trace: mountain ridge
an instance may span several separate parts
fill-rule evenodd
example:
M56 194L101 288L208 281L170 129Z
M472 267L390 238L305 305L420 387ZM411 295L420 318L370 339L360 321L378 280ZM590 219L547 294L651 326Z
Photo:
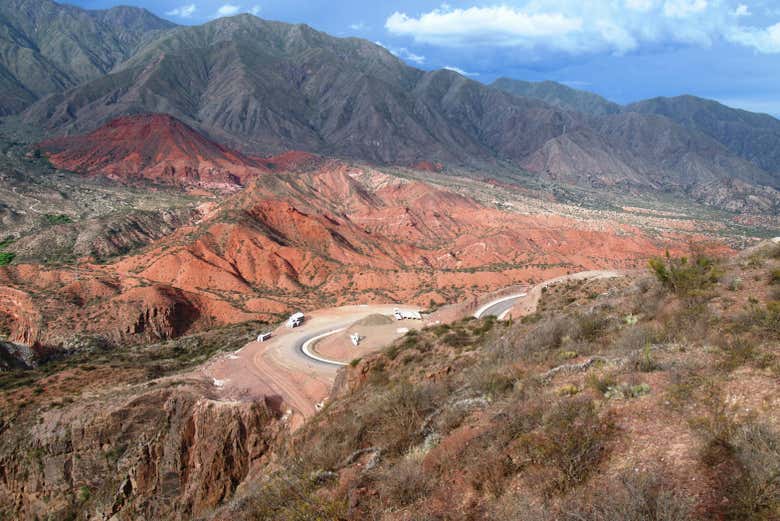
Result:
M663 193L695 194L698 200L716 201L707 192L711 186L725 187L735 180L749 184L760 197L755 207L772 207L773 191L780 187L780 177L765 165L775 163L773 147L763 147L759 159L705 126L639 106L624 110L593 94L552 83L513 83L537 90L520 95L480 83L448 70L423 71L407 65L380 45L356 38L335 38L306 25L267 21L245 13L195 26L175 26L142 44L132 56L113 67L110 72L68 89L48 95L23 111L18 118L25 124L55 135L88 133L121 116L165 112L214 141L249 155L273 155L292 150L379 164L410 165L428 161L462 167L470 171L493 170L512 176L529 172L544 181L559 181L589 187L631 186ZM717 196L726 207L743 206Z
M567 110L572 110L592 115L606 115L619 113L623 110L622 106L592 92L573 88L563 84L549 80L533 82L503 77L495 80L488 86L516 95L538 99L556 107Z
M6 92L0 99L0 115L7 115L22 109L31 102L45 95L71 88L107 73L116 65L128 58L149 39L161 31L172 28L175 24L161 19L142 8L120 6L105 10L86 10L48 0L5 0L0 6L0 77Z

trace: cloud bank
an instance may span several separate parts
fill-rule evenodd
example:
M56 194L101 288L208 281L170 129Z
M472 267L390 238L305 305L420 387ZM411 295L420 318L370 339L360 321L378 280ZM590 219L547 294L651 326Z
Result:
M753 14L749 5L725 0L621 0L590 2L570 0L531 0L518 5L507 4L453 8L447 5L416 16L397 11L387 18L385 27L393 35L411 37L416 43L447 47L499 47L558 52L573 55L608 52L620 55L655 46L688 45L707 47L720 40L751 48L760 53L780 53L780 23L766 27L750 25Z

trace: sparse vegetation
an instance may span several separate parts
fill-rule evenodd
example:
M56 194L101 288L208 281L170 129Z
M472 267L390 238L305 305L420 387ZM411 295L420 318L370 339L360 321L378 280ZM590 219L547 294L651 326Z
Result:
M16 255L12 252L8 252L0 251L0 266L5 266L11 264L11 263L14 259Z
M74 222L68 215L64 214L44 214L44 219L48 225L53 225L68 224Z
M650 268L656 277L663 286L681 297L700 297L705 295L707 290L721 278L722 272L717 261L701 253L694 254L692 258L686 257L672 258L667 251L666 258L655 258L650 260Z
M448 519L453 503L465 519L599 521L773 520L777 514L777 430L772 411L776 378L776 310L767 276L775 261L765 256L763 268L734 267L726 262L695 264L694 275L669 275L684 282L680 292L653 273L641 281L620 279L550 286L537 313L509 323L471 319L411 331L379 353L352 360L334 397L304 426L275 447L275 462L239 488L238 496L226 502L224 518L301 520L404 519ZM52 367L79 371L83 378L100 379L109 366L122 371L145 359L137 382L195 364L224 345L238 346L256 326L127 350L109 346L91 360L53 362ZM5 390L7 396L20 396L12 414L33 414L36 404L65 409L78 400L62 394L55 373L39 369L28 372L42 391L36 396L33 386ZM118 442L100 451L100 460L119 469L132 458L130 447ZM735 276L748 282L733 289L725 282ZM184 384L184 378L167 382L166 392ZM721 284L706 265L725 275ZM94 489L88 504L103 496ZM673 269L690 270L690 262ZM675 439L673 454L666 439Z

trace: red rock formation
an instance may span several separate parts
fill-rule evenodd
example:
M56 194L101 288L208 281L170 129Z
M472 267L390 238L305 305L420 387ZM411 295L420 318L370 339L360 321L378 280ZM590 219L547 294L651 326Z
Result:
M238 485L266 455L283 428L276 413L263 402L226 402L209 399L210 390L197 382L174 386L158 385L150 390L140 386L130 386L90 395L90 400L78 400L61 409L51 409L38 417L37 425L15 425L26 437L7 436L0 452L0 505L12 508L19 519L53 518L66 519L73 505L73 491L86 490L95 502L94 515L99 518L191 519L209 511L232 494Z
M60 168L91 175L101 175L125 182L143 179L165 184L227 188L243 184L247 179L268 170L262 161L228 149L206 138L181 122L170 116L159 114L145 114L118 118L87 135L59 138L44 142L39 145L54 165Z
M635 267L680 239L658 240L631 226L601 222L590 223L551 215L530 215L497 210L446 189L299 152L290 152L270 159L249 158L213 143L169 116L150 115L121 118L85 137L62 138L42 145L56 164L92 175L106 175L126 181L144 179L188 185L247 186L205 207L197 224L182 226L137 253L108 264L82 266L80 278L73 271L30 265L9 266L0 272L0 290L8 295L0 305L0 318L14 341L59 345L76 332L99 335L118 342L168 338L220 324L255 319L274 320L291 307L310 309L335 304L399 301L427 305L432 301L460 300L484 291L587 269Z

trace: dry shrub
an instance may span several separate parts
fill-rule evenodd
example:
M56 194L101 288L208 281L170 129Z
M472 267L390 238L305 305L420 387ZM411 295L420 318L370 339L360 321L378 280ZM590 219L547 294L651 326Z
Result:
M492 521L559 521L560 518L552 513L550 509L536 504L531 498L523 494L522 491L514 491L506 493L490 507L488 514L484 519L488 519Z
M254 490L247 491L246 495L229 507L231 511L228 518L233 520L274 521L319 521L324 520L339 521L348 519L348 509L344 501L326 498L316 493L318 485L315 480L304 478L295 471L288 469L254 486Z
M614 479L586 499L579 497L564 507L564 513L560 518L570 521L688 521L693 518L693 505L691 500L683 493L657 473L638 473L628 472Z
M428 476L418 461L410 458L405 458L390 466L385 466L373 474L371 478L376 481L381 499L384 503L403 507L413 503L427 496L433 489L434 482L432 478Z
M733 449L733 456L738 465L738 472L723 476L726 480L724 488L730 501L726 508L726 518L732 520L747 520L766 521L780 519L780 436L766 426L752 422L741 426L735 433L731 441Z
M308 425L306 434L297 441L305 455L305 460L312 470L337 468L355 450L376 446L389 455L401 454L420 441L420 429L424 418L438 407L446 394L446 389L436 384L413 384L403 381L389 384L389 388L381 390L371 387L366 388L363 393L350 397L349 403L335 411L330 409L319 420Z
M723 337L718 344L721 357L719 367L726 371L732 371L740 367L747 365L753 365L759 368L764 368L771 364L772 358L768 353L762 353L752 340L736 336Z
M735 324L738 330L755 333L759 335L776 339L780 339L780 301L770 301L764 307L757 302L753 302L748 306L747 310L736 319Z
M370 446L379 447L388 454L401 454L420 441L420 428L425 417L438 408L446 393L444 388L436 384L413 384L404 381L394 383L388 390L371 394L367 397L357 398L353 404L353 412L361 426L361 434L360 445L352 448L355 449Z
M484 362L476 365L469 370L465 376L465 384L476 392L487 396L494 397L504 394L512 390L519 376L512 368L501 365L497 365L489 362Z
M604 314L593 311L588 313L578 315L575 317L576 323L576 329L573 336L574 339L588 342L592 342L598 339L608 332L610 324L610 318Z
M706 404L707 414L693 422L703 440L701 458L703 463L711 468L715 476L716 498L726 498L710 507L712 517L733 521L744 520L767 521L780 519L780 435L776 431L752 418L740 419L737 415L736 405L727 403L716 390Z
M471 483L475 490L497 497L503 492L507 479L516 472L516 467L504 450L503 446L491 446L489 447L484 447L477 456L470 461L467 467L471 478Z
M569 317L557 316L540 320L521 340L519 347L520 352L527 358L532 359L544 358L545 354L550 351L559 349L565 338L573 338L577 332L577 323Z
M713 330L713 323L720 319L714 318L711 311L706 303L700 302L695 303L689 303L679 308L672 318L663 323L660 335L667 340L683 344L699 345L706 340Z
M649 324L637 324L637 325L625 327L615 341L612 347L618 352L629 355L644 350L647 346L662 342L666 340L664 332L659 327Z
M606 453L607 442L615 431L611 418L599 416L592 401L584 397L560 400L543 418L541 428L520 437L519 439L524 458L535 465L549 468L555 471L546 484L547 492L562 492L585 481L603 459Z

